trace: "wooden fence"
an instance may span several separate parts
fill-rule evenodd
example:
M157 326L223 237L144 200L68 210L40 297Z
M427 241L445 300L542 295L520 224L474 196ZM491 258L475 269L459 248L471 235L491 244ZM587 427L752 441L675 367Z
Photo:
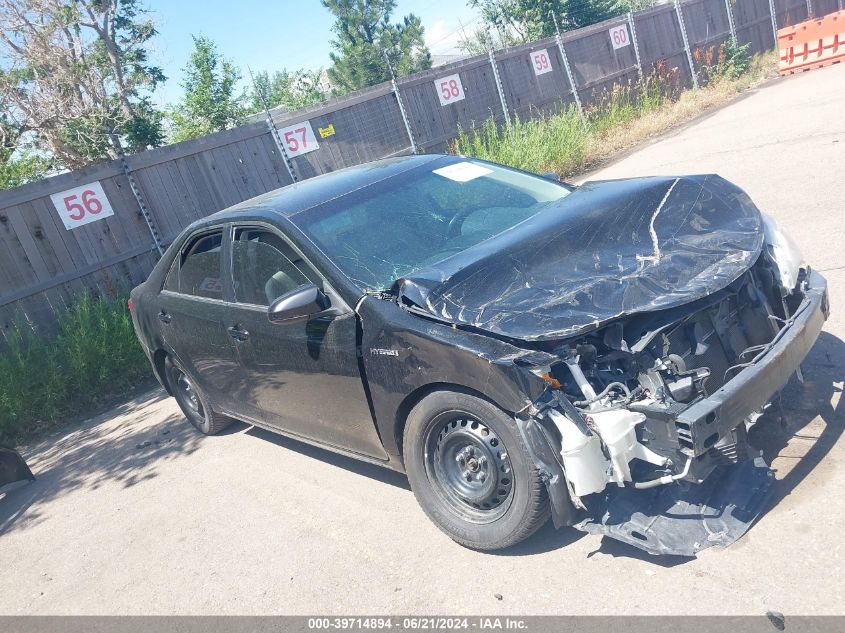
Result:
M837 9L842 0L690 0L677 4L667 4L547 39L493 53L466 59L398 80L396 91L389 82L305 110L272 116L276 131L292 126L297 130L288 140L261 122L101 164L0 193L0 330L4 335L15 321L41 330L54 328L58 311L86 289L107 294L125 292L145 279L159 257L159 247L168 244L192 221L249 198L305 178L379 158L409 153L414 143L419 152L443 152L458 133L491 116L500 121L517 116L523 120L574 102L588 108L606 89L651 73L658 60L675 69L681 86L692 86L694 72L700 74L700 52L736 36L739 43L750 43L753 53L768 50L774 45L774 28L803 21L811 10L818 16ZM69 189L98 182L114 214L68 230L51 195L61 201ZM457 74L464 96L442 106L437 81ZM308 123L320 148L287 158L281 149L305 140L302 123ZM548 64L539 75L535 67L543 53Z

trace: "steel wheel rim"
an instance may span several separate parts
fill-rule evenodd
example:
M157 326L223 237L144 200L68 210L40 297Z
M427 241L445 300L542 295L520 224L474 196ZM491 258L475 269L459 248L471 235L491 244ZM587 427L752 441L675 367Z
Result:
M190 413L200 419L204 419L204 413L201 400L197 391L189 377L182 371L174 368L175 380L176 386L175 391L180 402L183 403Z
M442 499L463 519L476 523L489 523L498 519L507 512L513 498L514 483L511 465L507 450L501 439L493 430L471 415L461 412L452 412L437 416L431 426L426 443L425 463L427 476Z

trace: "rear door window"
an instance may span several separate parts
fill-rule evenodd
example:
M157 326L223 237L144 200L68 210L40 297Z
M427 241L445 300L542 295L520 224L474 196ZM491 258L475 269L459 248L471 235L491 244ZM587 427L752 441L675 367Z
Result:
M169 272L163 289L182 294L199 297L223 300L223 285L221 276L222 230L216 230L196 237L188 241Z

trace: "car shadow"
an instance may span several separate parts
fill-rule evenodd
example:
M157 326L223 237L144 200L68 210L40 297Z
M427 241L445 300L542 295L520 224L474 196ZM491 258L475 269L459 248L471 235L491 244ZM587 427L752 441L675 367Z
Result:
M505 549L486 552L498 556L530 556L554 551L568 546L588 535L570 527L555 528L551 520L548 520L536 533L527 539Z
M162 416L156 405L169 396L160 388L136 397L109 411L79 424L71 424L50 434L21 452L36 477L34 481L0 494L0 535L39 524L49 518L42 506L51 500L74 490L85 488L95 490L108 483L117 483L128 488L157 477L162 463L187 455L198 449L203 439L180 413L175 412Z
M833 404L836 395L843 391L837 384L842 382L845 375L845 342L824 330L802 364L804 385L794 375L768 410L759 419L749 432L748 443L762 452L766 463L773 464L776 479L764 508L748 530L753 530L756 523L794 490L830 452L845 429L845 398L839 396ZM645 561L664 567L672 567L689 562L694 558L671 556L654 556L635 547L604 536L599 548L590 553L588 557L599 553ZM795 459L781 455L791 442L813 443L786 474L779 476L778 460ZM821 424L812 424L818 419Z
M410 486L405 475L385 467L367 462L319 447L242 422L238 422L226 430L234 433L243 432L276 445L353 473L410 491Z

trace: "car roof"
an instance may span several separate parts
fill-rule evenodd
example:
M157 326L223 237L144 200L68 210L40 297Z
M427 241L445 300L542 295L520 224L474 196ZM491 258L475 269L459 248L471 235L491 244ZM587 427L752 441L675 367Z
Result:
M265 211L271 211L286 217L291 217L306 210L344 196L374 183L389 179L414 168L437 161L442 164L447 164L461 159L455 156L431 154L406 156L384 159L366 163L332 172L289 185L260 195L227 208L205 218L206 222L223 220L243 214Z

